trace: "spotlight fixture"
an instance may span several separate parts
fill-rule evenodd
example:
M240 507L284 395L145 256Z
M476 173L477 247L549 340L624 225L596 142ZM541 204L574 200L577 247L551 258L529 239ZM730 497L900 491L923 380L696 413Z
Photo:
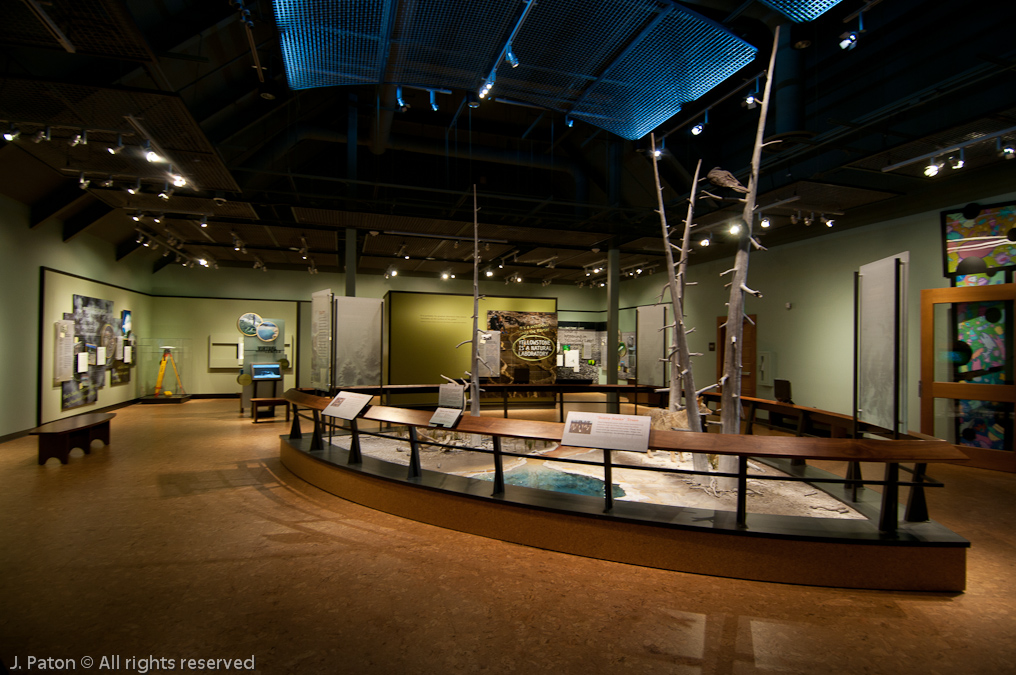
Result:
M733 235L738 235L741 231L741 226L737 223L733 223L729 229L729 233Z
M810 226L814 221L814 213L812 212L811 216L805 216L803 220L805 226Z
M996 139L996 146L998 150L998 155L1008 160L1016 158L1016 148L1011 144L1002 145L1000 139Z
M144 235L139 231L136 238L136 242L140 244L143 243L144 239Z
M703 247L707 247L711 244L709 237L704 237L704 238L700 240L699 244Z
M858 33L854 31L849 31L844 33L840 37L839 46L841 50L852 50L856 46L858 38Z
M799 210L796 214L791 214L790 219L791 224L795 225L799 223L801 219L801 215Z
M207 216L203 215L202 215L199 222L199 227L203 228L207 228L208 224L208 220Z
M700 135L704 132L704 128L709 122L708 117L709 109L706 109L704 113L703 120L697 124L692 127L690 133L695 136Z
M469 108L475 109L479 107L480 103L478 99L477 94L473 92L467 92L466 97L467 104Z
M386 270L383 277L387 280L398 275L398 271L394 265L390 265Z
M125 189L128 194L133 195L141 193L141 179L137 177L135 185L128 185Z
M79 188L86 191L90 184L90 180L86 178L84 172L79 173Z
M6 141L11 142L16 140L20 137L21 133L19 129L11 122L8 131L4 132L3 137Z
M519 65L519 60L513 52L510 43L506 46L505 55L505 61L513 68L517 68Z
M51 130L48 126L43 129L38 130L32 138L33 143L37 144L43 141L51 141Z
M162 221L162 214L156 214L153 218L153 222L159 225Z
M429 90L430 104L433 111L437 112L439 109L438 103L436 101L436 94L435 90Z
M141 211L137 211L131 216L132 220L136 222L140 222L142 220L143 216L142 212Z
M403 113L407 112L410 107L405 101L403 97L402 90L402 86L397 86L396 91L396 96L399 112Z
M760 227L764 229L770 228L771 224L771 220L767 217L762 217L761 221L760 222Z
M153 163L164 161L162 159L152 148L150 140L145 140L143 147L144 155L145 158L148 162Z
M68 143L71 147L75 147L79 145L87 145L87 131L83 130L71 137Z
M758 101L755 94L753 93L747 95L743 101L743 105L749 109L754 109L757 107Z
M478 95L480 99L485 98L492 88L494 83L494 73L491 73L491 75L484 83L481 87Z
M822 222L824 222L827 227L833 227L835 222L834 219L825 217L824 213L821 217Z
M958 156L954 154L949 155L947 159L949 164L950 168L954 170L963 168L965 165L965 157L964 150L962 147Z
M187 184L185 177L180 174L174 172L171 164L168 173L169 179L174 187L185 187Z
M488 267L485 271L485 276L488 277L492 277L494 274L493 270L489 268Z
M170 188L168 183L164 183L163 189L159 192L158 197L163 200L167 201L173 196L174 190Z
M112 175L109 175L107 178L99 183L101 187L107 188L111 188L114 183Z
M118 133L117 139L117 143L115 146L111 146L107 147L107 151L111 154L115 155L120 153L123 149L124 146L122 140L122 136Z
M253 269L264 269L264 264L261 260L261 259L256 256L255 257L253 264Z
M314 275L318 274L318 269L317 271L316 265L313 259L309 259L308 271L310 275Z
M574 126L574 120L570 115L566 115L565 117L565 121L566 127L571 128Z
M441 275L442 280L448 280L450 276L448 272L443 272Z
M938 175L940 171L943 166L942 162L937 158L932 160L929 164L925 166L924 171L924 175L927 177L934 177Z

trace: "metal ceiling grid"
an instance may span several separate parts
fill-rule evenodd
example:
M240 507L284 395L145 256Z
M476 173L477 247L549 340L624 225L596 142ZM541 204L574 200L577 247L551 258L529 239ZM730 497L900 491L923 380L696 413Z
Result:
M662 17L658 24L628 50L606 77L593 85L572 112L575 116L630 140L641 138L678 112L683 104L697 99L750 63L755 57L756 49L717 24L685 9L676 8Z
M383 82L440 88L453 87L472 90L484 81L493 67L499 67L493 95L510 97L559 111L569 111L577 118L631 140L638 139L679 111L682 104L696 99L752 61L757 50L716 23L675 4L661 5L655 0L606 0L598 3L564 0L535 7L513 42L522 64L518 69L496 62L523 5L514 0L399 2L391 46L391 64L385 73L380 72L387 49L387 18L394 2L348 2L332 6L292 0L274 0L290 85L294 88Z
M384 76L385 81L411 85L476 90L495 63L523 3L516 0L472 0L468 2L456 2L452 0L439 0L435 2L400 2L393 33L390 69Z
M382 67L388 51L388 33L393 0L344 0L340 2L327 2L323 0L274 0L273 4L289 86L294 90L328 86L378 83L382 78Z
M64 34L76 53L150 63L153 59L143 40L139 36L129 12L123 3L112 0L52 0L43 4L45 12ZM64 49L56 39L22 2L5 3L4 20L0 25L0 42L11 44L57 49Z
M760 0L766 5L783 14L795 22L805 22L814 20L838 4L842 0Z

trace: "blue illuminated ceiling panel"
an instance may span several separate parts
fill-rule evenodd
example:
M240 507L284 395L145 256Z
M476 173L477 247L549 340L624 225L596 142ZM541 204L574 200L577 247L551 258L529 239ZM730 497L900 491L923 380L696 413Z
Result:
M491 97L517 100L565 113L628 139L638 139L751 62L757 50L713 22L674 3L651 0L558 0L534 4L514 39L513 50L521 64L515 69L498 58L525 7L521 0L362 0L341 2L274 0L290 84L294 89L347 84L389 83L410 86L477 91L494 67L498 68Z
M326 0L274 0L274 6L289 86L294 90L328 86L374 83L380 81L388 49L388 35L392 0L344 0L340 3Z
M780 12L795 22L805 22L814 20L839 3L842 0L760 0L766 5Z

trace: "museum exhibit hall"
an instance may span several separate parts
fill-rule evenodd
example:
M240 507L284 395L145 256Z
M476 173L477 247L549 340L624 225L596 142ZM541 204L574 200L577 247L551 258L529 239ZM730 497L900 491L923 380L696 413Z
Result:
M231 670L265 673L1005 673L1016 669L1016 374L1013 363L1016 239L1016 6L894 0L365 0L328 3L291 0L3 0L0 31L0 305L8 319L0 412L0 673L45 670L135 673Z

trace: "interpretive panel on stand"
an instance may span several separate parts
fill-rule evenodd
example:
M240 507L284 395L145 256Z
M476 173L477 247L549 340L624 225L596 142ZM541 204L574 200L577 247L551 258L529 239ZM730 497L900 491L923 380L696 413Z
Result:
M430 420L428 425L433 426L447 428L453 428L460 418L462 413L462 409L438 407L435 411Z
M370 394L340 391L322 412L322 414L348 420L355 419L369 403L372 397Z
M561 445L641 452L648 452L651 417L575 411L570 411L567 417Z

